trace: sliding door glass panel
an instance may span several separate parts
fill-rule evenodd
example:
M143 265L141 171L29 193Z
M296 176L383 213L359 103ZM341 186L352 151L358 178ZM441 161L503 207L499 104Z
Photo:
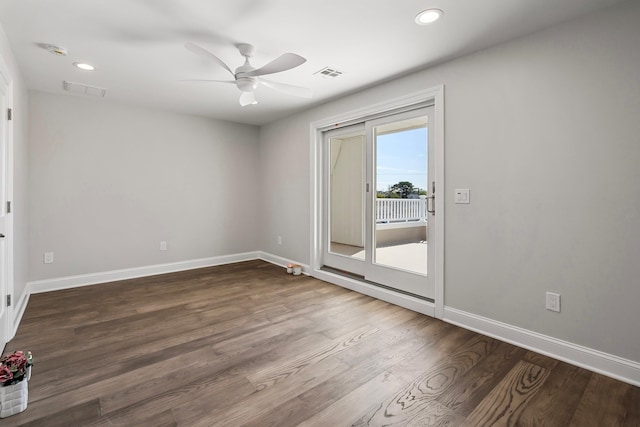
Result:
M328 249L325 259L325 264L332 267L362 275L366 251L365 246L365 139L364 126L358 126L350 129L327 132L325 140L325 146L328 150L325 160L328 179L326 198L326 215L328 219L326 229L328 233L327 245Z
M423 116L380 125L373 127L375 154L375 184L376 190L375 207L375 231L374 235L375 245L373 263L422 275L427 275L427 215L426 202L428 182L428 150L427 117Z
M433 256L429 254L429 241L433 241L432 225L435 217L426 210L433 174L432 149L428 142L433 139L432 119L433 107L419 109L366 122L368 163L373 166L368 168L367 179L375 189L367 199L367 212L369 216L366 232L371 251L365 267L365 279L418 297L434 299L434 275L429 273Z

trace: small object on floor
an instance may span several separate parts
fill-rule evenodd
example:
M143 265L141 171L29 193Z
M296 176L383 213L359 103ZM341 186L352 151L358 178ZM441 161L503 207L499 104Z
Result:
M302 269L303 268L299 265L295 264L294 266L293 264L293 275L297 276L300 275L301 275Z
M5 418L23 411L27 408L28 398L28 382L31 376L31 367L33 363L33 358L31 352L17 351L0 359L0 418Z

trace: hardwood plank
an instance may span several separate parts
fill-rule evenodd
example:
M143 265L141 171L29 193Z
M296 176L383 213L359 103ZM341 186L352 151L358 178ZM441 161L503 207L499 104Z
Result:
M174 409L174 414L179 423L184 425L210 427L219 426L242 425L253 418L262 416L272 408L274 401L285 401L295 397L325 380L327 376L339 375L347 371L349 367L331 356L316 363L313 370L309 369L300 372L288 381L279 383L267 389L260 389L250 395L230 406L211 411L205 415L193 420L193 406L202 405L202 401L189 402Z
M177 427L178 425L171 410L169 409L160 412L156 411L148 417L140 416L142 414L136 414L136 417L124 420L122 419L113 419L106 417L100 417L97 421L87 424L82 424L87 427L113 427L118 426L122 427L139 426L168 427Z
M569 425L571 419L590 380L592 373L580 368L561 362L555 361L556 365L550 372L549 376L543 385L534 397L524 409L518 419L519 424L525 426L533 426L542 425L563 427Z
M461 425L464 420L463 416L434 400L428 402L425 408L414 418L407 423L407 426L416 427L430 426L431 427L443 427L447 426L456 427Z
M499 343L496 348L475 366L463 375L454 385L437 397L437 401L450 409L455 410L457 414L468 416L489 392L494 388L525 354L525 350L506 343Z
M486 397L465 420L465 425L472 426L500 426L515 425L519 415L524 409L527 404L541 387L550 372L539 366L521 360L509 372L500 383Z
M390 396L381 403L373 407L353 424L359 426L384 425L404 425L410 422L424 411L428 411L433 401L455 383L459 377L469 370L494 349L498 342L491 338L478 335L458 348L455 352L443 355L440 359L427 370Z
M47 409L54 413L45 420L41 419L37 419L26 423L12 424L12 422L20 419L19 415L0 421L3 425L16 425L32 427L65 427L71 425L86 425L96 421L100 416L100 405L98 399L94 399L74 406L73 402L60 412L58 407L53 406Z
M354 408L360 407L364 404L368 406L372 402L378 402L382 401L391 393L407 383L407 378L400 375L395 375L389 371L384 371L371 380L357 388L355 390L328 407L300 423L300 427L350 425L358 420L354 414Z
M640 387L630 387L624 402L623 406L626 410L624 425L624 427L636 427L640 426Z
M522 360L530 363L534 364L551 371L558 365L559 361L557 360L533 351L527 351Z
M346 335L338 338L323 346L316 348L280 365L274 365L255 373L248 375L248 379L255 385L258 390L263 390L280 382L298 374L303 370L309 366L313 367L322 360L329 358L346 349L352 346L357 345L380 330L369 326L361 328Z
M575 427L588 425L601 426L622 426L625 421L627 409L625 405L626 401L626 396L632 386L627 384L621 384L615 380L596 373L593 373L591 377L586 389L571 421L569 425Z

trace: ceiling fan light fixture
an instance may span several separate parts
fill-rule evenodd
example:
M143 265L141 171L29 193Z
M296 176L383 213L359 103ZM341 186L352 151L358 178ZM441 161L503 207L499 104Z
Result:
M74 62L73 65L77 68L87 71L94 71L95 69L95 67L89 64L80 62Z
M427 9L419 13L415 18L416 24L421 25L427 25L432 23L436 21L441 18L444 13L442 10L433 8L431 9Z

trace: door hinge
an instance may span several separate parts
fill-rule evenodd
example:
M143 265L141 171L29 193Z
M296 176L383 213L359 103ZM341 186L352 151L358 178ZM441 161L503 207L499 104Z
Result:
M8 294L7 293L6 300L7 307L10 307L11 305L11 296L12 295Z
M11 213L11 207L12 209L11 202L12 201L7 201L6 204L6 211L7 213Z
M12 120L12 108L8 108L7 118L8 120Z

